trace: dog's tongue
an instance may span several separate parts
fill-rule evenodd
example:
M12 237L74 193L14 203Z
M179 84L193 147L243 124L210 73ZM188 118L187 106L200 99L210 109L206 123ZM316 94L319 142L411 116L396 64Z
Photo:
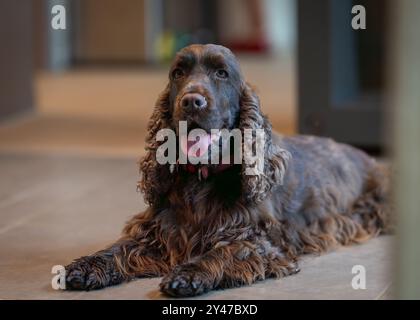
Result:
M189 157L200 157L206 153L211 143L211 137L210 133L205 135L200 135L195 142L194 140L188 140L188 136L184 135L180 137L181 149L183 153Z

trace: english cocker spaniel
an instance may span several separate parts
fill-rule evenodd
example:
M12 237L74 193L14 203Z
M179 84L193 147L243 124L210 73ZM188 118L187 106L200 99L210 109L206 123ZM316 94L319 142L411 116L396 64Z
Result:
M188 46L177 54L169 74L169 83L159 97L150 120L146 140L146 153L140 162L141 179L138 186L149 206L145 211L135 216L127 223L119 240L103 250L76 260L66 267L66 288L74 290L90 290L118 284L139 277L164 277L159 287L163 293L177 297L199 295L214 289L243 286L271 277L282 277L299 272L298 259L303 254L324 252L337 246L359 243L390 229L390 212L388 202L388 176L385 168L362 151L330 139L311 136L285 137L272 132L269 120L262 114L258 97L252 88L244 80L235 56L225 47L210 44ZM250 141L251 151L260 150L258 157L262 170L252 171L257 164L247 161L235 162L229 157L221 163L179 163L180 154L190 151L191 141L184 142L180 136L180 124L184 120L188 132L199 128L209 136L213 129L260 131L264 133L263 147L257 148L256 134L238 143L223 144L217 139L201 137L197 144L202 150L216 146L233 154ZM161 164L157 160L159 149L166 140L156 138L162 129L172 130L178 139L176 143L176 163Z

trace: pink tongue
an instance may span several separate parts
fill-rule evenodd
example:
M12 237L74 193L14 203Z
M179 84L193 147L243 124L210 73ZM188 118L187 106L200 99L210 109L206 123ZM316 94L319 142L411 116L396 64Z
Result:
M191 140L193 141L187 140L189 138L185 135L180 137L181 149L183 153L189 157L199 157L206 153L211 142L211 136L212 135L209 134L197 137L196 136L197 141Z

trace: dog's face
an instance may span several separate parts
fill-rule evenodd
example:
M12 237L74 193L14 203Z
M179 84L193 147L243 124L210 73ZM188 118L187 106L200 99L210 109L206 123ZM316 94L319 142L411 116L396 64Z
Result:
M192 45L185 48L178 53L170 70L169 79L170 79L169 88L170 92L169 101L173 117L173 124L178 132L179 121L187 121L188 130L199 128L209 133L211 129L231 129L237 125L240 106L240 90L242 82L242 78L238 62L230 50L222 46L209 44L211 45Z
M240 170L235 177L240 177L241 198L247 202L257 203L266 198L270 190L282 181L289 155L286 151L272 144L270 122L261 112L259 98L251 86L244 81L237 60L230 50L222 46L210 45L192 45L183 49L177 54L169 74L169 83L159 96L148 125L148 133L146 139L147 151L140 163L142 178L138 185L149 204L156 205L162 201L162 196L170 191L178 176L174 174L173 165L164 165L156 160L159 148L171 140L165 141L156 138L161 129L175 130L178 136L176 152L177 164L185 164L188 171L191 166L196 164L193 158L200 158L198 173L205 176L204 171L210 171L222 179L225 175L230 176L226 171ZM246 148L262 152L256 156L263 165L263 175L255 171L256 161L243 160L241 156L242 152L246 154ZM258 130L263 130L263 150L257 149L257 139L246 139L245 135L250 129L255 137ZM186 159L181 155L188 155L187 163L180 163ZM206 160L206 154L210 160L208 164L200 159ZM217 156L223 162L218 166ZM223 164L227 164L230 170L225 170ZM197 140L196 131L201 131ZM238 163L235 157L240 154ZM187 121L187 129L183 126ZM228 131L227 140L225 135Z

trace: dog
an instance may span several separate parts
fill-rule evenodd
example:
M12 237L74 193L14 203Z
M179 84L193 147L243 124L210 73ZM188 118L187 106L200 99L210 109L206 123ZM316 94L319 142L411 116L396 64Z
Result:
M348 145L339 143L327 138L301 135L286 137L273 132L268 118L262 114L259 99L253 88L244 79L237 60L231 51L223 46L209 44L188 46L178 52L169 72L169 83L159 97L150 120L146 140L146 154L140 161L141 178L138 187L143 192L148 208L128 221L119 240L102 251L77 259L66 267L66 289L71 290L92 290L118 284L139 277L161 277L160 290L165 294L176 297L196 296L214 289L238 287L269 278L279 278L299 272L298 261L301 255L328 251L338 246L360 243L380 234L389 232L391 224L388 169L362 151ZM201 129L208 133L213 129L264 130L263 170L257 174L246 174L252 163L207 164L175 164L160 164L156 160L158 150L162 143L155 137L161 129L171 129L178 135L180 121L186 121L188 130Z

